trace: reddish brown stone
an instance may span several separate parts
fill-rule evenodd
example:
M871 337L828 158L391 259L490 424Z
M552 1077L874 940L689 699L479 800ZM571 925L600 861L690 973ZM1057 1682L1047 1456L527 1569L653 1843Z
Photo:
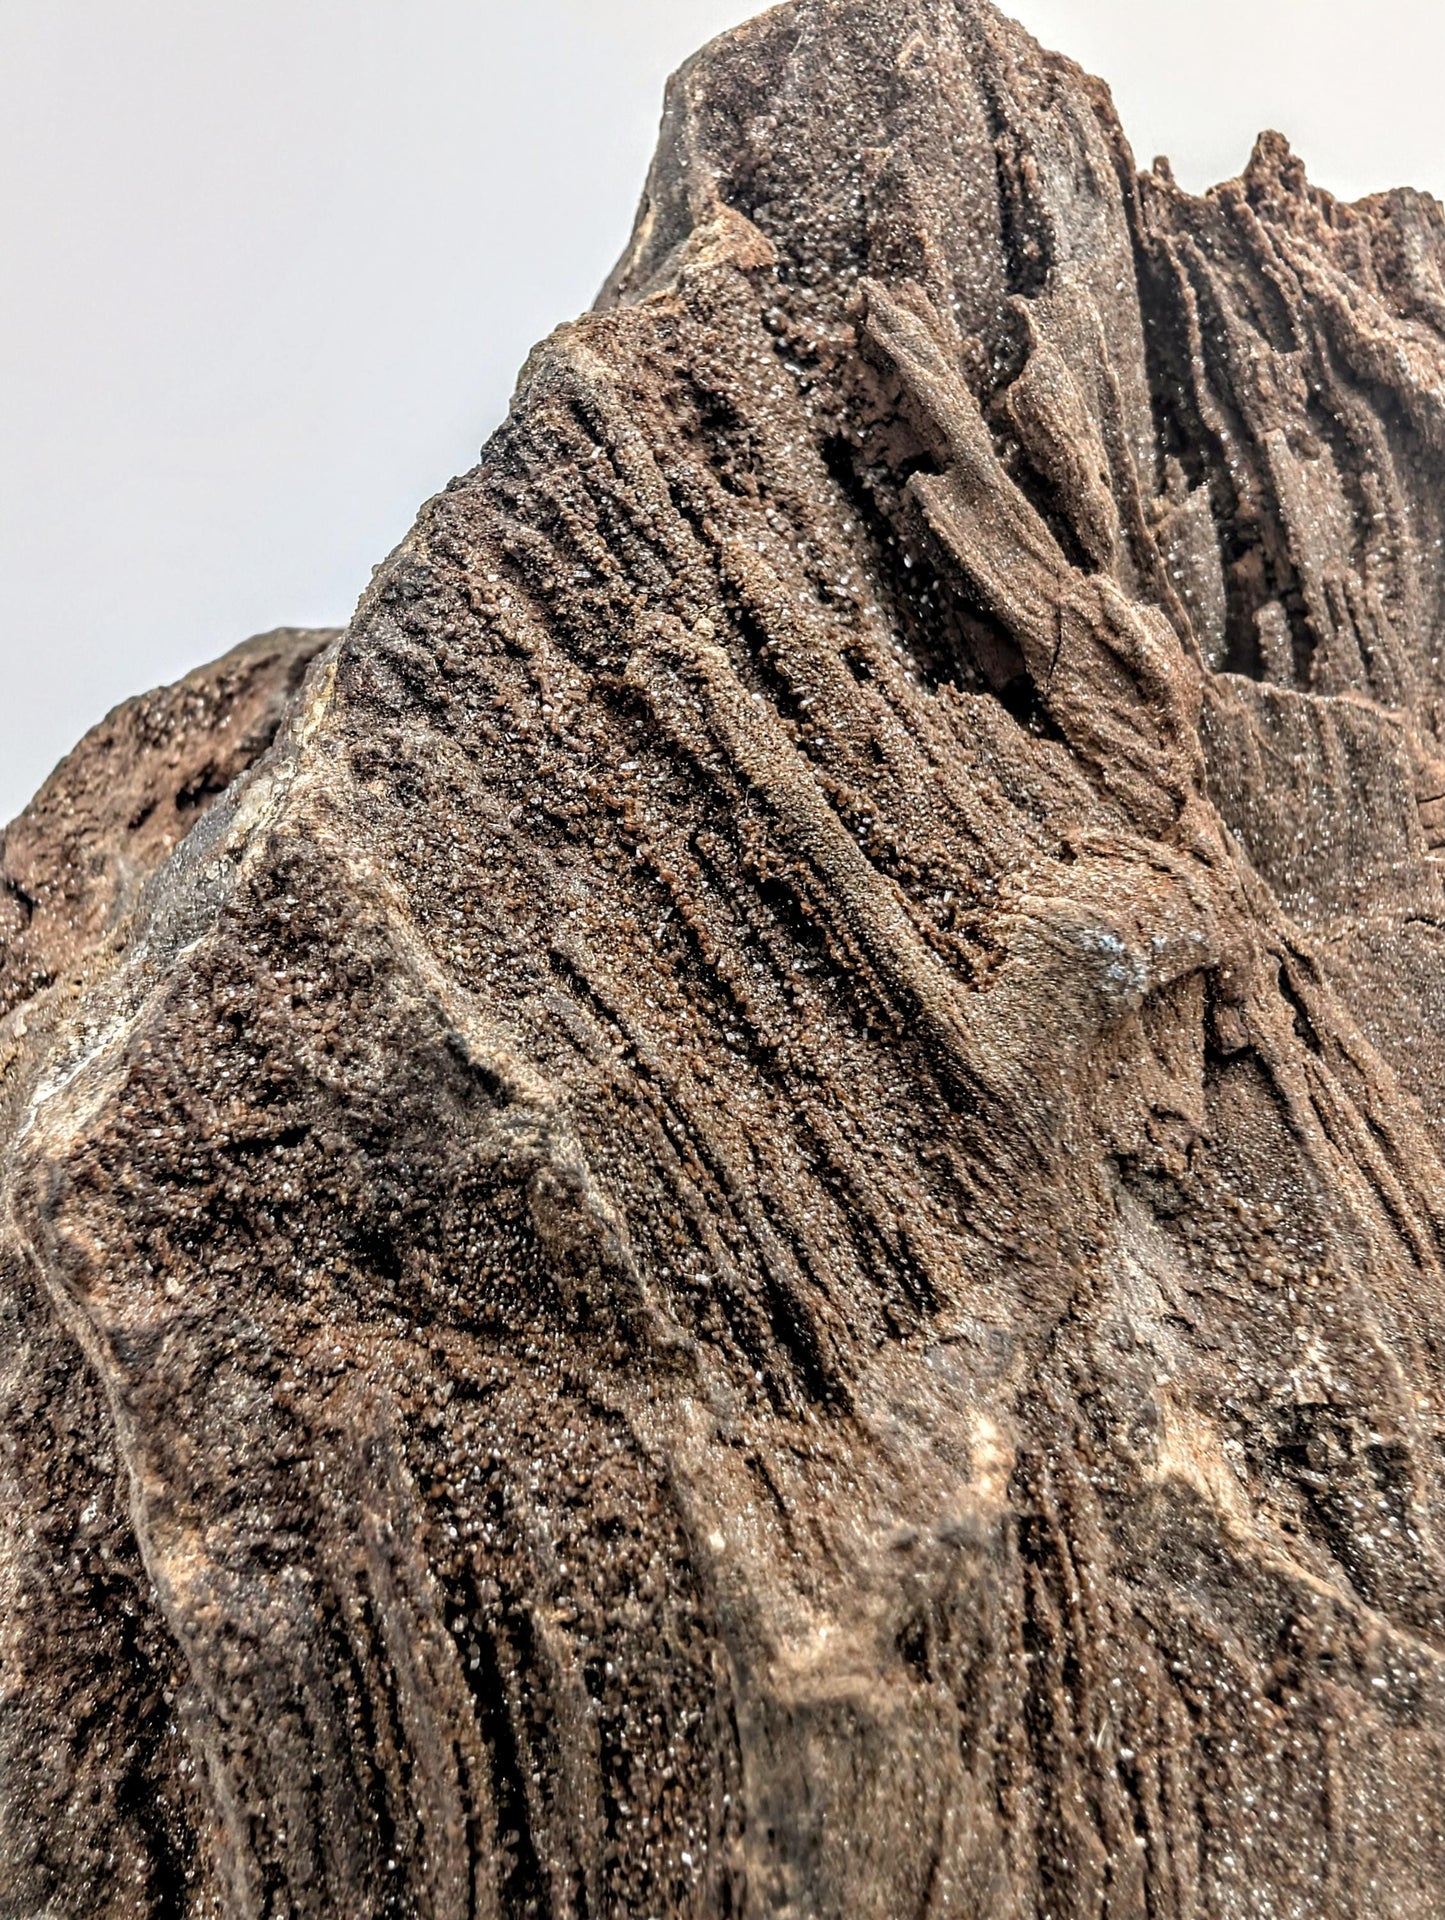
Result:
M635 239L596 311L539 347L481 464L432 503L296 699L274 747L178 847L108 942L100 902L63 909L88 954L73 992L17 930L0 976L46 984L3 1024L11 1527L0 1543L0 1912L139 1914L704 1916L1410 1920L1445 1913L1445 1421L1442 1142L1445 246L1437 203L1408 192L1341 206L1269 135L1244 176L1197 200L1134 167L1104 90L975 0L797 0L715 44L677 78ZM106 821L63 859L124 855Z

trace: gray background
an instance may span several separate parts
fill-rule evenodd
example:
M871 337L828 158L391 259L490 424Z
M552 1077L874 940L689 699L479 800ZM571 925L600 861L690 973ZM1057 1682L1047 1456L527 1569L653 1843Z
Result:
M0 822L17 812L57 758L109 706L272 624L343 622L374 565L403 535L421 500L467 466L504 412L514 375L532 342L587 305L625 240L651 149L665 74L706 38L758 10L746 0L0 0ZM1141 164L1166 151L1190 188L1239 172L1260 126L1284 130L1322 184L1350 196L1402 182L1445 191L1445 119L1439 110L1445 7L1432 0L1015 0L1025 25L1108 79Z

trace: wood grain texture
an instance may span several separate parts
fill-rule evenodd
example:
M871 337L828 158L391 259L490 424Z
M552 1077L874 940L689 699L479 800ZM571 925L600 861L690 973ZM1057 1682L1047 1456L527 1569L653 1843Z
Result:
M427 506L257 758L189 831L65 991L41 949L35 878L7 878L0 1097L5 1103L7 1454L14 1517L1 1548L0 1669L0 1913L27 1914L1054 1920L1420 1920L1445 1913L1445 1182L1442 1171L1445 224L1422 195L1336 204L1266 135L1244 177L1197 199L1134 167L1104 89L977 0L797 0L714 44L676 78L634 240L594 311L538 347L482 463ZM41 806L8 839L64 866L131 858L118 813L57 840Z

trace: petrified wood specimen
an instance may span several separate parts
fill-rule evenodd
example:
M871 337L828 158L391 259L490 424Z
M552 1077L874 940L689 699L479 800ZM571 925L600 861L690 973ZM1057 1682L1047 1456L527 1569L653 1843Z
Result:
M481 465L431 503L275 727L287 677L326 636L273 642L112 723L9 833L0 876L5 1495L0 1517L0 1909L7 1915L1018 1917L1437 1916L1445 1912L1445 1088L1445 750L1445 227L1435 202L1404 192L1344 207L1313 188L1279 139L1202 200L1135 168L1103 89L975 0L797 0L713 46L677 79L634 241L595 311L539 348Z

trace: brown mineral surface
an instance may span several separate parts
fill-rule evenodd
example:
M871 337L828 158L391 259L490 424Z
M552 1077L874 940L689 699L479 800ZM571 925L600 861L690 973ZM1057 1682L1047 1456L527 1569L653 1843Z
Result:
M271 635L104 723L0 842L0 1916L437 1920L1420 1920L1445 1908L1445 219L1420 193L1338 204L1267 134L1243 176L1197 198L1134 166L1105 89L978 0L795 0L714 44L675 80L634 240L594 311L539 346L481 463L426 506L343 635Z

